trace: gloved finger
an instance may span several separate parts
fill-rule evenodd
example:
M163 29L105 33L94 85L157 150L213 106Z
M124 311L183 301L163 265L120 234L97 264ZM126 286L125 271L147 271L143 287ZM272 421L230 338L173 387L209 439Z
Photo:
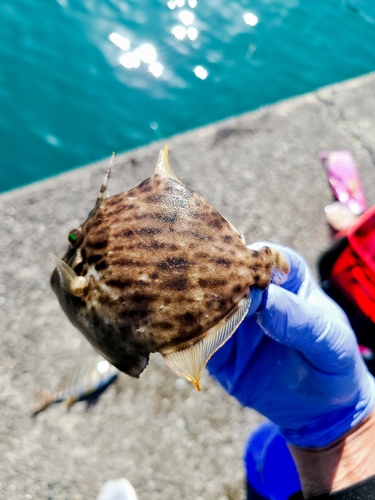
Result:
M266 334L276 341L300 351L316 368L329 373L342 373L353 367L357 359L358 351L355 335L349 326L343 321L338 309L334 306L330 313L318 305L309 303L302 298L280 287L270 284L268 291L266 305L261 307L256 315L256 320Z
M257 311L267 294L267 290L264 291L257 286L255 285L250 288L251 303L247 316L251 316L252 315ZM264 294L265 296L263 299Z

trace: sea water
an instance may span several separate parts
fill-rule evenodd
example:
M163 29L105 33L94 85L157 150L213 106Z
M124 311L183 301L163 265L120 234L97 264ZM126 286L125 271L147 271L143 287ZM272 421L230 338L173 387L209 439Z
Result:
M11 189L108 156L114 151L121 152L169 136L333 83L375 70L375 2L371 0L24 0L0 0L0 191Z

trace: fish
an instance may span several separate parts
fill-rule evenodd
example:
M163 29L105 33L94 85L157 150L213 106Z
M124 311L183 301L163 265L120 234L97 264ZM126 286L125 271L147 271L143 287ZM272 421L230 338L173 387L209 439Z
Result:
M200 391L200 375L208 360L231 336L245 317L251 304L250 286L255 285L265 290L273 277L282 281L289 271L288 263L279 252L267 246L257 249L247 248L242 234L201 196L182 183L170 169L167 146L160 151L154 175L126 192L109 197L108 184L113 164L112 158L95 204L86 221L68 234L69 247L62 259L52 254L51 258L56 267L51 276L51 285L63 310L71 322L86 338L97 351L122 372L138 378L148 364L150 353L159 352L169 367L179 376L186 378Z
M38 400L32 409L32 416L36 415L54 403L65 401L68 409L77 401L98 395L118 377L119 370L112 365L97 352L93 352L77 364L67 376L66 375L57 389L53 391L45 390L40 391L38 395Z

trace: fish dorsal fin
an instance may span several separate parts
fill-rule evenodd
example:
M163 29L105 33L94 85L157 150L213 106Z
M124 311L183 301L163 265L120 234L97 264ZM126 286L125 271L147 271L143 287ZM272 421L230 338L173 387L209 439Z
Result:
M234 232L236 232L240 238L243 244L246 245L245 237L244 236L243 232L237 229L229 220L225 219Z
M72 268L65 262L61 259L55 255L51 253L50 256L52 261L55 265L58 271L61 278L62 287L68 292L76 296L81 297L85 292L87 288L88 284L86 278L82 276L78 276Z
M113 152L111 156L110 162L101 187L97 201L108 198L110 196L108 190L108 184L112 170L114 163L115 153Z
M216 325L209 330L204 338L192 346L182 350L174 352L162 353L165 361L170 368L178 375L183 377L194 384L197 390L200 390L200 376L203 369L211 357L231 336L245 317L250 307L251 299L250 295L241 300L234 309L228 314Z
M237 229L226 217L221 214L220 214L225 220L233 231L238 234L243 244L246 245L245 238L243 232Z
M176 180L176 181L181 182L177 177L172 171L169 164L168 153L168 146L166 146L160 151L159 155L154 175L158 175Z
M238 230L235 228L237 231L244 245L246 245L246 242L245 237L242 231L240 230Z

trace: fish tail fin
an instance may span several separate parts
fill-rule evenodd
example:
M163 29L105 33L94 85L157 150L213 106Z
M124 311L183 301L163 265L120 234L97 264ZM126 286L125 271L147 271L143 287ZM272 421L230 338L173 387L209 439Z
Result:
M271 282L278 285L282 285L286 280L290 271L290 267L288 262L281 252L273 247L270 247L273 259L273 264L271 274Z

